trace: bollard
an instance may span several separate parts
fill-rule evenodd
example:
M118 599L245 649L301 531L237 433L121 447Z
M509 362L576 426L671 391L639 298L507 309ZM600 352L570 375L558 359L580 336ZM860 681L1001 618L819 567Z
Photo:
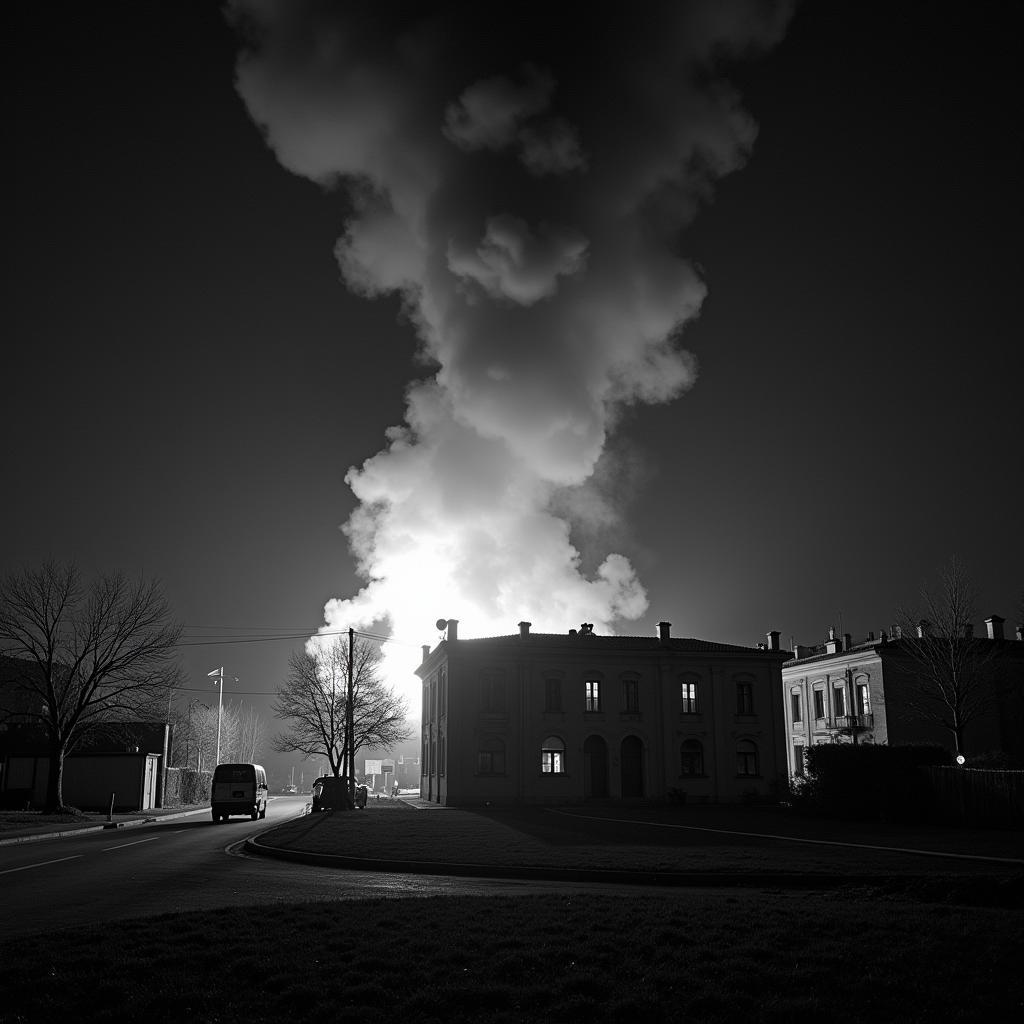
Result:
M108 822L112 822L112 818L116 794L113 791L111 795L110 808L108 814Z

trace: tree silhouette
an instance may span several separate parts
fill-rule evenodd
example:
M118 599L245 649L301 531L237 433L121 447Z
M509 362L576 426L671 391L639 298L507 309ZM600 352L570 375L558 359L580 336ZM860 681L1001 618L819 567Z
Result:
M0 696L0 721L17 720L38 725L47 736L50 758L46 810L62 810L64 759L86 738L123 720L139 720L157 713L166 714L170 689L179 681L179 669L173 654L182 629L173 619L158 582L130 581L120 573L100 575L87 585L76 565L48 562L40 568L13 573L0 581L0 652L8 659L5 685Z
M345 637L313 652L306 650L291 654L288 677L278 689L273 708L275 716L287 723L287 727L274 738L274 749L281 753L296 752L309 757L326 757L333 775L354 778L355 755L364 747L390 748L410 737L411 731L406 723L407 703L385 685L378 674L381 657L378 645L358 636L352 647L353 720L354 741L351 756L345 741L349 670L349 642Z

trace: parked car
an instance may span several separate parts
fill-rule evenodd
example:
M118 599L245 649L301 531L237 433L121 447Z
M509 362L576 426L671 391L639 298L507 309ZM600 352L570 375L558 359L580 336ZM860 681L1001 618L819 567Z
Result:
M352 805L349 801L349 781L347 777L324 776L317 779L313 784L311 812L340 809L350 809ZM367 790L365 785L356 784L354 794L355 807L361 809L365 808L367 800Z

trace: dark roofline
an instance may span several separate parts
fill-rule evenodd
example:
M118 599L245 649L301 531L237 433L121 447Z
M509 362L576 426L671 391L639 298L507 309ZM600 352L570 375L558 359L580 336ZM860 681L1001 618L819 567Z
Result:
M530 650L559 648L577 650L581 647L599 649L603 647L605 653L611 653L609 648L619 651L662 651L666 653L681 653L758 656L781 662L790 655L789 651L727 644L695 638L672 637L665 640L655 636L585 635L531 633L526 636L511 634L492 637L460 638L453 642L458 646L507 646L525 652ZM440 658L441 652L446 650L451 641L443 640L423 661L416 671L418 675L425 674Z
M839 659L858 654L871 652L875 653L888 652L895 654L901 653L901 647L913 638L901 637L856 644L850 648L834 653L817 654L802 658L791 658L783 663L783 668L799 665L806 665ZM976 644L996 645L1008 649L1021 645L1022 650L1024 646L1020 641L1008 638L994 639L983 636L968 637L960 638Z

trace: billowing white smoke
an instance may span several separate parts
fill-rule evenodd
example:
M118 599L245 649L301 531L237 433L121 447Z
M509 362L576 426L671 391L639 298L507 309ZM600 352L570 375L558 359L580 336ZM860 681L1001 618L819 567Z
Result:
M346 477L360 504L345 527L366 585L358 594L326 605L327 628L387 626L402 640L430 640L437 616L459 618L462 636L510 633L521 618L556 633L585 620L603 633L646 612L646 594L626 557L611 553L588 577L570 535L565 488L585 495L619 410L628 403L668 402L693 383L695 360L677 345L681 328L698 313L706 288L678 250L679 234L717 178L743 164L756 130L729 87L714 75L715 61L770 46L783 33L789 10L756 0L583 7L560 28L550 5L329 4L318 0L232 0L229 13L248 42L238 62L238 91L282 164L297 175L349 190L352 211L335 253L348 287L369 298L399 292L435 374L408 386L406 424L387 431L388 446ZM408 693L418 651L391 646L388 673Z

